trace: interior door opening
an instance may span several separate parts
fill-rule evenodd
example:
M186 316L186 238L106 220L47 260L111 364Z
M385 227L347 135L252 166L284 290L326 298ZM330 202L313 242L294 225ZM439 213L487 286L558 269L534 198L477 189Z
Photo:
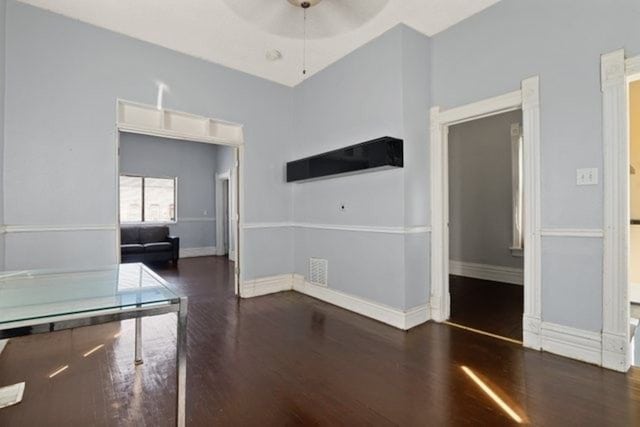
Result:
M220 144L125 132L118 132L118 183L117 187L119 252L120 262L140 262L163 274L170 275L177 271L182 262L196 263L212 275L234 275L235 288L222 291L238 294L239 271L236 264L239 229L238 213L239 187L237 182L239 162L239 148ZM226 284L230 281L218 281Z
M516 341L521 343L523 338L522 321L524 309L524 263L523 168L522 110L518 109L449 126L447 140L448 191L449 285L451 304L450 323Z

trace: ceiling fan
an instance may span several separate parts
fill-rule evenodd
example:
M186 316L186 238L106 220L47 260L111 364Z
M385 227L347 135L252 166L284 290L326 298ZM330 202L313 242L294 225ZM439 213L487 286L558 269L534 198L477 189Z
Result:
M332 37L356 29L372 19L385 7L389 0L224 0L227 5L238 15L243 19L269 33L285 37L303 40L302 71L303 76L307 74L306 59L306 43L308 39L316 39ZM277 55L268 53L267 57L281 58L280 52L276 51Z
M332 37L355 29L374 18L385 7L389 0L223 0L238 16L269 33L291 38L300 39L304 38L304 29L303 14L307 13L306 32L306 38L313 39Z

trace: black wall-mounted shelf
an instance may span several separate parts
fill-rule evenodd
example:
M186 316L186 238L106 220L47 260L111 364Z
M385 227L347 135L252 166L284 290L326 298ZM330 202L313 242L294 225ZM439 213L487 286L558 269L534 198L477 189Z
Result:
M290 162L287 163L287 182L305 181L345 174L350 174L390 168L403 167L403 140L390 137L383 137L340 149Z

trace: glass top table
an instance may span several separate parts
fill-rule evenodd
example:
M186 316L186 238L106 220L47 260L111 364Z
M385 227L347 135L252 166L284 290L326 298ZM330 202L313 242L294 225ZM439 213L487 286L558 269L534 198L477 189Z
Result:
M130 319L135 319L135 364L142 364L142 317L173 313L177 313L177 391L176 424L183 427L185 420L187 298L179 296L169 289L167 282L143 264L135 263L85 270L30 270L0 273L0 339L43 333Z
M142 264L124 264L104 268L80 271L60 270L31 270L0 273L0 330L7 324L18 322L27 322L54 316L72 315L94 311L120 309L148 304L168 304L180 298L167 287L166 282L151 270Z

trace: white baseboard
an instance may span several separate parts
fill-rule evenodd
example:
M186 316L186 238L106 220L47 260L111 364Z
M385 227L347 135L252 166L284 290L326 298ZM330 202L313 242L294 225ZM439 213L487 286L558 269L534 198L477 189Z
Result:
M293 289L293 274L285 274L283 275L273 276L246 281L242 283L240 290L240 294L242 298L250 298L275 293L285 291L289 291Z
M402 310L384 305L338 291L330 288L314 285L305 281L303 276L294 273L257 279L244 282L241 287L241 297L246 298L292 290L357 313L403 330L408 330L431 319L429 307L425 304L408 310Z
M295 275L294 280L294 290L304 294L379 321L403 330L407 330L425 322L430 319L430 313L427 305L416 307L405 311L374 302L326 287L314 285L305 281L300 275Z
M217 251L216 247L202 247L198 248L180 248L179 254L180 258L186 258L195 257L208 256L217 255Z
M602 365L602 335L598 332L588 331L546 322L542 322L540 328L540 339L542 350L581 361L598 365Z
M483 264L466 262L451 260L449 266L449 274L499 282L520 285L524 285L524 273L523 269L508 267Z

